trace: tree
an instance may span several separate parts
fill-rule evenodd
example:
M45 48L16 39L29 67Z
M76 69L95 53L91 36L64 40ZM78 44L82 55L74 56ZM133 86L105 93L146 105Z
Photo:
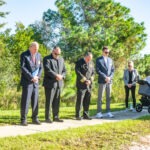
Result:
M137 57L137 59L135 61L137 67L137 71L138 70L141 77L141 78L145 78L145 77L150 75L150 54L146 54L146 56L145 54L143 58L142 56Z
M10 14L7 12L0 12L0 18L2 18L6 17L6 15ZM6 4L3 0L0 0L0 6L2 6ZM5 24L6 23L1 23L0 26L0 28L4 26Z
M43 20L41 21L35 22L35 23L30 25L31 29L32 28L34 32L34 38L38 40L37 41L45 45L48 49L52 49L55 45L57 45L58 42L60 38L61 25L62 25L61 23L61 19L59 14L57 13L59 12L53 11L49 9L48 11L43 13Z
M130 15L130 10L125 7L120 5L120 3L117 3L112 0L89 0L91 1L83 0L57 0L56 5L58 8L58 12L53 12L49 10L43 14L43 19L46 23L49 28L53 27L54 29L58 29L59 35L59 41L56 43L64 49L65 57L71 60L74 58L75 59L85 52L85 51L90 50L94 53L95 56L99 55L99 51L104 45L108 45L112 51L111 53L114 59L116 60L120 59L124 61L132 55L137 54L145 45L146 35L144 32L145 30L144 23L136 23ZM59 28L56 27L59 26Z
M9 12L0 12L0 18L4 18L8 13ZM0 53L3 49L3 43L0 38ZM2 6L6 4L3 0L0 0L0 6ZM6 23L0 23L0 28L2 28L5 24Z

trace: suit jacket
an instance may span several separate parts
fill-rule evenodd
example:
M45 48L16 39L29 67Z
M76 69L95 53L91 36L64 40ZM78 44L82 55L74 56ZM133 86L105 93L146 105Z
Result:
M93 81L94 71L94 65L92 61L87 64L84 59L83 57L82 59L81 59L76 62L75 69L77 77L76 82L76 84L77 88L84 89L91 88L91 85L89 86L88 87L85 83L85 81L82 81L84 77L88 80L92 81L91 82Z
M38 86L38 83L35 83L31 81L33 77L35 72L36 72L36 74L39 78L41 77L42 69L42 59L40 53L36 53L35 60L36 63L33 63L31 54L29 50L28 50L24 52L20 55L21 72L21 85L24 86L28 86L34 84L36 86Z
M105 77L110 77L111 79L111 81L112 83L112 79L114 74L114 65L112 59L108 57L107 60L107 64L106 64L103 56L102 56L96 59L96 71L98 75L98 83L103 84L107 83L106 82L105 79L107 78Z
M132 86L135 86L136 85L136 81L139 79L139 75L136 69L134 69L132 73ZM126 69L124 71L123 81L124 79L124 84L127 85L128 85L129 79L129 71L130 70Z
M64 59L61 57L58 59L57 60L53 58L52 54L47 56L43 59L44 73L44 77L43 86L47 88L57 88L55 87L61 88L63 84L63 80L58 81L57 79L56 81L56 74L61 74L63 77L64 79L66 75L65 63L64 65Z

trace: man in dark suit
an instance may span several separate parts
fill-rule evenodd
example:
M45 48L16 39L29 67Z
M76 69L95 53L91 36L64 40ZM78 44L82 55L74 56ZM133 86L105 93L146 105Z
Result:
M51 54L47 56L43 59L44 73L44 79L43 84L45 91L46 100L45 107L45 121L48 123L52 123L51 117L51 108L52 106L53 117L53 121L59 122L63 122L63 120L60 120L59 117L59 110L60 98L61 86L62 88L64 77L65 79L66 71L64 61L64 60L61 56L60 58L61 50L59 47L54 47L54 48Z
M20 60L21 62L21 81L22 89L21 108L21 125L27 126L27 115L30 101L31 101L32 111L32 122L35 124L40 124L40 122L38 119L38 92L39 80L41 76L42 71L42 67L41 56L39 52L38 54L39 44L36 42L32 42L28 50L22 53L21 56Z
M111 118L114 117L110 111L111 94L112 79L114 74L114 65L112 60L109 56L108 58L109 53L109 49L105 46L104 48L103 46L102 55L104 56L102 56L98 58L97 57L96 64L96 70L98 75L98 79L99 87L98 94L97 109L97 113L96 117L98 118L102 118L103 117L102 112L102 97L105 90L106 90L106 106L107 116Z
M77 77L76 81L77 91L76 109L76 114L75 116L77 120L81 120L82 118L80 115L81 110L83 105L83 119L87 119L91 120L91 118L89 116L89 107L91 96L91 92L92 84L94 73L94 65L92 61L93 56L91 52L87 52L84 57L77 61L76 64L75 69Z

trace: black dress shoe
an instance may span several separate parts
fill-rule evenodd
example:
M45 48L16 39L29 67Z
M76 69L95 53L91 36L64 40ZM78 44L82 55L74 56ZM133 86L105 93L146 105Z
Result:
M42 123L38 120L32 120L32 123L38 125L40 125Z
M52 123L52 120L50 119L46 119L45 122L48 123Z
M83 116L83 119L90 120L92 120L92 118L88 116Z
M28 126L28 125L27 121L21 121L21 125L24 126Z
M64 122L64 121L58 118L54 118L53 121L58 122Z
M82 117L76 117L76 120L82 120Z
M88 111L84 111L83 114L83 119L89 120L93 120L92 119L89 115Z

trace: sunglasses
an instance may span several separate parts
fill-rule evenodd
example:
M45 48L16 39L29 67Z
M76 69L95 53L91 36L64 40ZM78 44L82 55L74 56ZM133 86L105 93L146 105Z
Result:
M128 67L133 67L130 65L128 65Z
M109 52L105 52L105 54L109 54Z
M54 54L55 56L59 56L61 54L55 53Z

